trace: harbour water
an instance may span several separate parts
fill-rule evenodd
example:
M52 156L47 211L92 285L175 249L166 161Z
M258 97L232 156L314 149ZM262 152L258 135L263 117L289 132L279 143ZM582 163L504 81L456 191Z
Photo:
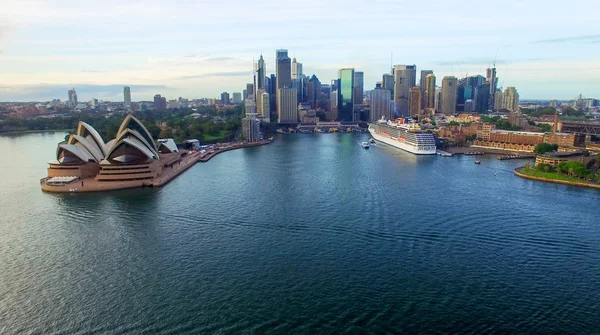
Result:
M378 144L365 151L360 144L369 138L368 134L303 134L279 135L271 145L226 152L195 166L162 188L125 190L100 194L50 194L39 191L39 180L64 133L43 133L0 137L0 283L0 333L111 333L285 333L364 332L559 333L600 333L600 191L532 181L516 177L511 171L524 161L498 161L495 156L485 157L458 157L416 156Z

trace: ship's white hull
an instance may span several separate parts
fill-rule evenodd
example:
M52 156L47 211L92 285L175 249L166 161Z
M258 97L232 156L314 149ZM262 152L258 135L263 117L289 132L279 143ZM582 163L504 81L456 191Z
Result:
M369 131L371 135L376 141L384 143L403 150L414 154L421 155L432 155L436 154L436 149L431 150L431 149L427 150L419 149L415 146L405 142L386 136L378 134L373 130L369 128Z

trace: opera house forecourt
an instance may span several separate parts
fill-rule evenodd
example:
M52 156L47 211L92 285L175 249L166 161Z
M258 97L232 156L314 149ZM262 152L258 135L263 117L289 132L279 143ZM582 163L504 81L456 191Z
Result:
M172 139L160 140L156 143L150 133L142 123L132 115L128 114L121 124L115 139L105 142L100 135L94 128L82 121L78 123L76 134L71 134L67 141L59 144L56 151L56 160L49 162L48 176L40 180L42 191L55 192L87 192L104 191L149 186L161 186L198 161L200 157L200 152L179 149Z

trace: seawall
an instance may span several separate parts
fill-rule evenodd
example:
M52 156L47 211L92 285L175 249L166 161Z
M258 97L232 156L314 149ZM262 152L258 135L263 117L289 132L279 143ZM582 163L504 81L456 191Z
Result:
M569 185L573 186L586 187L591 188L600 189L600 184L594 184L582 182L575 182L562 180L552 179L545 178L527 175L520 172L520 168L517 168L513 170L514 174L522 178L533 180L553 183Z

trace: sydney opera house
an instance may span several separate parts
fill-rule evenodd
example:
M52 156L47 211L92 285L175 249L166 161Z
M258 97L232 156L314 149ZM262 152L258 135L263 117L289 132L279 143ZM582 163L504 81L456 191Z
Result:
M150 133L142 123L132 115L128 114L121 124L115 139L105 142L98 132L86 122L80 121L75 134L70 135L67 141L59 144L56 151L56 160L49 161L48 176L41 180L42 190L52 192L86 192L112 190L148 186L160 186L196 162L198 157L196 151L179 150L172 139L159 140L155 142Z

